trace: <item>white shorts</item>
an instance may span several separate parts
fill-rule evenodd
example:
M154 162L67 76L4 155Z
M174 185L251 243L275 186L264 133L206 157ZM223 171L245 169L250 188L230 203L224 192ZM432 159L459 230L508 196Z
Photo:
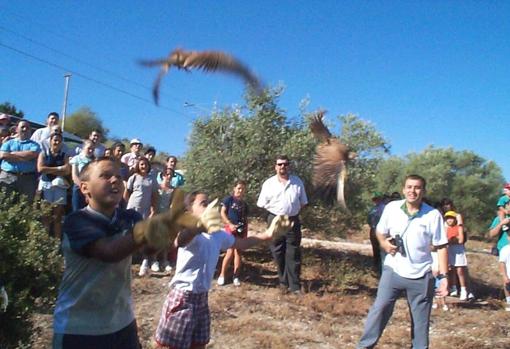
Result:
M42 192L42 196L43 200L55 205L66 205L67 203L67 189L66 189L59 187L53 186L48 189L43 189Z
M449 266L454 267L460 267L467 266L467 260L465 252L465 248L463 244L454 244L452 245L448 245L448 262Z

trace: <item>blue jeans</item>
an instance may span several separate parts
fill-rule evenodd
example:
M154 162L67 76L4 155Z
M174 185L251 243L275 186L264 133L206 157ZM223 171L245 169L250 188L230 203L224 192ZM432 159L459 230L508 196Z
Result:
M372 348L376 345L386 326L393 312L394 306L402 291L405 291L411 316L411 323L412 349L425 349L429 347L429 322L433 298L434 280L431 272L426 273L423 277L416 279L410 279L402 277L397 274L389 267L384 267L378 288L376 299L368 314L363 334L358 344L357 348Z

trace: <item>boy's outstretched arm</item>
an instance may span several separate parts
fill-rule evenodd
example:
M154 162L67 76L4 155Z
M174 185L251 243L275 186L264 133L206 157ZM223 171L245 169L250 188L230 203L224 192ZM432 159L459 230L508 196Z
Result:
M130 233L116 239L100 238L92 242L84 247L85 253L91 257L98 259L105 262L117 262L127 257L140 248L146 248L148 253L154 253L169 246L176 236L178 231L181 227L180 220L186 221L188 214L181 211L171 211L156 215L150 218L135 224Z
M193 238L200 233L202 229L196 227L193 229L188 229L180 231L177 236L174 242L174 246L178 248L179 247L183 247L190 243Z
M101 238L91 243L84 248L85 254L90 257L108 263L115 263L120 261L134 253L134 252L142 246L137 244L134 239L132 234L129 234L113 240L105 238Z
M264 232L255 236L250 236L246 238L236 238L234 243L233 248L241 250L247 249L255 245L266 241L273 240L277 239L287 232L288 230L292 228L293 224L289 219L289 217L285 215L286 216L276 216L271 223L270 227Z
M167 214L159 214L151 218L139 222L135 224L130 233L116 239L102 238L98 239L87 245L84 249L87 255L102 261L112 263L117 262L127 257L140 248L145 248L149 254L155 253L169 246L172 240L176 237L179 227L176 221L178 216L171 216Z

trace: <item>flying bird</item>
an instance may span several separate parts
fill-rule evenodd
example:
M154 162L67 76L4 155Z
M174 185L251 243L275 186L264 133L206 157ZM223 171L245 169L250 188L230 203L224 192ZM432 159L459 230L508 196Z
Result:
M326 112L325 110L319 110L313 117L309 127L312 133L320 142L317 146L314 161L313 183L316 193L327 198L336 191L336 199L340 206L346 211L348 211L345 199L345 188L347 177L347 163L356 157L355 153L350 151L348 146L344 144L337 138L333 136L323 122L323 118Z
M221 71L233 74L242 78L256 93L260 94L262 90L261 84L257 77L252 73L248 67L232 56L220 51L186 51L178 48L172 51L167 58L152 60L139 60L140 64L148 67L161 66L161 69L153 85L153 95L156 105L159 101L159 91L162 78L166 75L172 66L188 71L192 69L200 69L207 72L214 71Z

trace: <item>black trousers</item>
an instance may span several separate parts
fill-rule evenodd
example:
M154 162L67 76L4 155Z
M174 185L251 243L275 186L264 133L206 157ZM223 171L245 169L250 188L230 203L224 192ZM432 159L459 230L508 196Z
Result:
M300 248L301 238L301 226L298 216L289 217L294 224L292 228L278 239L272 242L270 248L274 260L277 265L279 281L280 285L286 287L291 291L297 291L301 289L300 279L301 265L301 252ZM267 220L268 226L270 225L275 216L276 215L269 213Z

